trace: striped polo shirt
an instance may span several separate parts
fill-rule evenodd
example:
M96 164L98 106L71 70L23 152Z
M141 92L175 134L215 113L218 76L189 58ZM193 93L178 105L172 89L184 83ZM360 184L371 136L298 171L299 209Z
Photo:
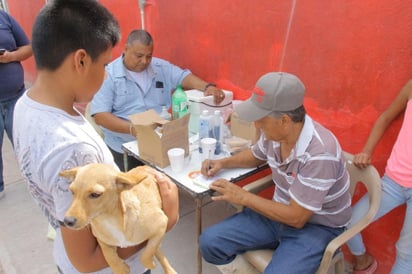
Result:
M349 176L341 148L335 136L327 129L306 115L304 125L297 141L288 158L282 161L280 151L280 143L266 139L263 133L259 140L252 148L252 152L256 158L267 161L272 171L272 178L276 186L273 198L274 201L285 204L289 204L291 199L295 201L301 206L313 212L312 218L308 222L333 227L341 227L346 226L351 217L351 199L349 189L350 183Z

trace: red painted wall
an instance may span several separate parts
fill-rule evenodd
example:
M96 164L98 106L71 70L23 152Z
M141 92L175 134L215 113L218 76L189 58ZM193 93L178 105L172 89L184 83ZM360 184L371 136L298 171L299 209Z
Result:
M294 0L225 1L219 0L198 1L184 0L147 0L144 19L146 29L151 32L155 40L155 55L169 60L183 67L188 67L196 74L211 82L217 82L221 87L235 91L235 98L245 98L259 76L269 71L284 70L298 75L307 87L306 105L308 113L331 129L337 136L345 150L354 153L361 149L376 118L387 106L410 77L412 46L412 0L340 0L330 1L308 0L302 1ZM403 218L404 208L399 208L365 230L365 239L369 249L380 260L379 273L388 273L395 254L394 246ZM101 0L120 20L123 38L121 45L116 48L113 57L117 57L121 52L124 41L130 30L141 26L141 18L137 0ZM9 0L10 11L22 24L29 33L35 15L45 1L38 0ZM374 162L381 175L401 122L399 118L383 138L374 155ZM29 60L25 64L27 79L32 80L36 75L33 62ZM364 192L360 189L357 194L357 198Z
M6 0L8 8L8 12L16 19L23 28L28 36L31 37L31 30L35 17L40 9L43 5L45 1L33 0L34 1L26 0L23 1L17 0L10 1ZM35 69L34 58L32 57L23 62L23 64L25 71L25 78L26 82L30 83L34 82L36 75L36 71Z

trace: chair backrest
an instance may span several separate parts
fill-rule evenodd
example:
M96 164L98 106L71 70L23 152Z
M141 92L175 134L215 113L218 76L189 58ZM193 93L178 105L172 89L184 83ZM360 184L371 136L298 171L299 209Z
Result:
M103 132L99 126L95 123L94 119L90 114L90 106L89 102L86 106L85 111L85 118L91 123L93 127L99 135L103 138L104 138L104 136Z
M366 187L369 197L370 206L380 205L381 187L381 179L379 174L375 167L371 165L363 169L359 169L352 163L353 159L353 155L347 152L344 152L344 156L346 159L346 163L348 171L350 175L350 192L353 197L357 184L360 182ZM378 209L378 208L373 207L371 213L375 215Z
M359 169L352 163L353 159L353 155L347 152L343 152L346 159L346 163L350 178L350 192L353 198L354 192L358 183L361 182L366 187L369 198L369 208L367 212L361 220L354 224L347 230L330 242L325 250L320 266L317 272L319 274L328 273L333 257L337 249L346 243L350 239L358 233L359 233L368 225L372 222L380 206L381 194L381 179L379 174L375 167L371 165L363 169Z

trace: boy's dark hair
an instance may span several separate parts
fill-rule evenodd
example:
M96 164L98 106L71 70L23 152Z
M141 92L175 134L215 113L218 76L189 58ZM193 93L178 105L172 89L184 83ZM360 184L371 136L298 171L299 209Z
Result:
M93 62L107 49L116 45L120 38L120 31L118 22L109 11L96 0L51 0L42 9L37 16L33 26L32 37L32 47L37 69L41 69L56 70L63 62L69 54L79 49L84 49L91 57Z

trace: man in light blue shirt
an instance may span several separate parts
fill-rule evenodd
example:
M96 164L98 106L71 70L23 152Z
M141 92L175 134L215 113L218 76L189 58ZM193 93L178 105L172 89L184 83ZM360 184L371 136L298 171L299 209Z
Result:
M135 128L131 126L128 116L132 114L143 112L150 109L154 109L160 114L162 106L170 107L172 91L180 84L185 89L196 89L204 91L205 96L213 95L217 105L224 100L224 92L213 84L207 82L192 74L190 70L181 68L163 59L152 57L153 49L153 40L150 34L144 30L133 30L128 37L123 54L107 66L107 76L102 86L90 104L90 114L94 117L95 121L103 130L105 141L112 153L119 168L124 171L122 144L134 140L137 133ZM128 167L133 167L140 164L136 159L129 157Z

